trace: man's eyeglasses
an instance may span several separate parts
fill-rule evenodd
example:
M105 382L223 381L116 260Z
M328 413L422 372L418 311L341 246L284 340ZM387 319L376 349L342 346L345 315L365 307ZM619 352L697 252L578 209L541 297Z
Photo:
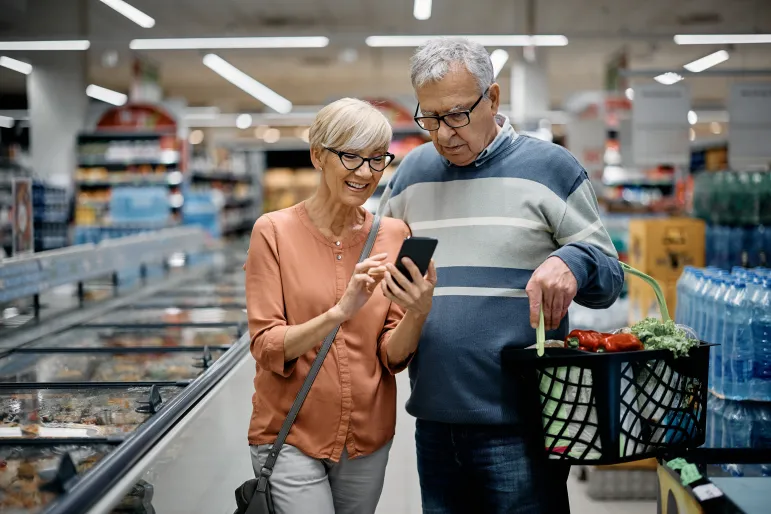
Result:
M489 90L489 87L468 110L456 111L440 116L418 116L420 105L418 104L415 112L414 119L421 128L428 131L434 131L438 130L442 121L450 128L460 128L470 124L470 114L478 105L486 95Z
M389 153L367 158L352 153L339 151L328 147L323 147L327 150L337 155L340 159L344 167L350 171L354 171L361 167L366 162L368 162L370 169L377 172L382 172L393 161L395 157L393 154Z

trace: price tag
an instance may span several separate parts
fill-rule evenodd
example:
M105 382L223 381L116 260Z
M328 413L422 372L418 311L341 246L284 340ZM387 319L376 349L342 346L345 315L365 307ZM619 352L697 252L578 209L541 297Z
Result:
M711 483L709 483L694 488L693 491L696 496L700 502L702 502L723 496L722 491L718 487Z

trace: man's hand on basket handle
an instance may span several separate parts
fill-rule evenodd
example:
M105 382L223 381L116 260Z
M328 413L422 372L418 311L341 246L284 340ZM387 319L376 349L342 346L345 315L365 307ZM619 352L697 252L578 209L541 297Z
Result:
M545 326L545 330L554 330L558 328L562 320L566 316L569 307L577 293L577 280L567 265L558 257L550 257L540 266L534 272L526 287L526 292L529 299L530 309L530 323L533 328L537 328L539 320L539 309L543 306Z

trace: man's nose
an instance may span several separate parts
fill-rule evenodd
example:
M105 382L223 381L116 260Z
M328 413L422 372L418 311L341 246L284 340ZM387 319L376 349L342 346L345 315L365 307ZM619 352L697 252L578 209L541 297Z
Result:
M438 135L440 142L442 141L447 142L453 137L455 133L455 129L449 127L443 120L440 124L438 131Z

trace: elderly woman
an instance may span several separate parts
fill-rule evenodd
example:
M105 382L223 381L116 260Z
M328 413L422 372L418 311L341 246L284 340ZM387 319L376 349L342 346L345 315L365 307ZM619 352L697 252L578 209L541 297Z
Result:
M320 174L320 184L311 198L293 207L264 215L254 225L245 269L248 313L252 353L257 363L249 438L253 466L257 477L324 338L340 323L340 331L280 452L269 482L278 514L374 513L381 493L396 417L396 386L394 374L404 369L417 348L420 332L431 307L436 274L432 263L425 278L407 258L404 263L412 276L410 281L397 270L393 262L410 231L404 223L390 218L382 219L370 257L357 264L375 216L361 207L372 194L394 155L387 153L393 132L386 118L370 104L354 99L342 99L320 110L310 130L311 160Z

